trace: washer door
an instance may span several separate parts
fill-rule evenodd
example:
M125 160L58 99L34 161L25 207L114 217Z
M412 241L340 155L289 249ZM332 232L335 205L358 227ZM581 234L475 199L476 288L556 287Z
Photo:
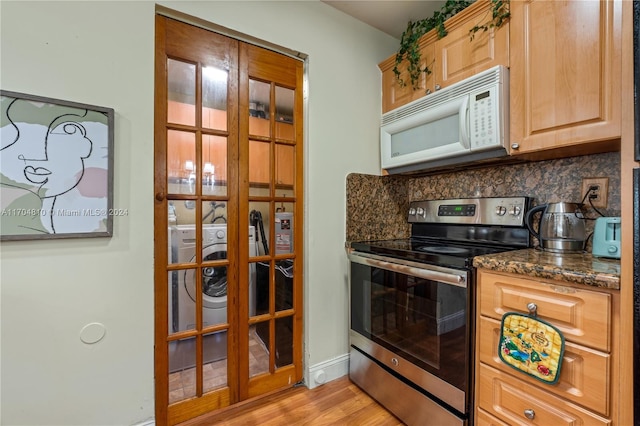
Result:
M211 309L226 309L227 301L227 266L222 267L204 267L202 270L203 296L203 307ZM203 261L220 260L227 259L227 244L214 244L203 248ZM185 288L191 298L195 301L196 297L195 290L195 270L189 270L185 279ZM195 256L191 259L191 263L195 261Z

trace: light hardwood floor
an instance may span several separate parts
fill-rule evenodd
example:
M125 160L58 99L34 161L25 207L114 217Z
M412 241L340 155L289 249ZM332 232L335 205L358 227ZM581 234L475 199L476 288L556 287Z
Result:
M267 426L288 425L286 426L300 425L317 426L322 425L385 426L399 426L404 424L386 410L349 380L347 376L311 389L301 386L291 388L257 399L220 410L183 423L179 426L202 426L215 425L250 426L254 425Z

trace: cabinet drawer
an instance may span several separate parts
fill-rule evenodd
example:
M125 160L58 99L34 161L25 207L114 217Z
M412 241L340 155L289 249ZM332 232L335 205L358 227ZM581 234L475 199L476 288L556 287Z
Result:
M480 363L479 368L479 382L477 399L479 407L510 425L571 426L582 425L607 425L612 424L610 420L592 413L581 407L554 396L548 392L523 382L507 374ZM533 419L528 418L525 413L529 411L533 414Z
M496 418L485 411L481 409L477 409L476 416L474 424L477 426L509 426L509 425Z
M500 320L506 312L528 312L527 305L533 302L537 307L537 313L540 318L549 322L562 331L566 341L573 342L606 352L610 352L610 334L612 319L611 295L607 293L587 290L558 284L552 284L530 279L522 279L514 276L494 274L481 271L479 299L479 309L481 315Z
M569 342L565 342L565 348L559 381L554 385L543 384L538 380L514 369L503 362L498 355L500 328L501 323L497 320L481 317L477 330L478 338L479 361L496 368L534 386L542 387L546 390L604 415L609 415L610 375L610 355Z

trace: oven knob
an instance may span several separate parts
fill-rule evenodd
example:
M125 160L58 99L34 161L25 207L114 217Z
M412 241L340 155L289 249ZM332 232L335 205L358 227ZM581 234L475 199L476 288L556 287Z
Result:
M418 207L416 211L418 216L420 216L424 217L425 215L425 211L422 207Z
M513 216L517 216L520 215L521 211L521 207L516 205L515 205L511 207L509 211L509 214Z
M410 216L414 216L416 213L416 209L412 207L409 210L409 214Z
M497 206L495 212L498 216L504 216L506 213L506 207L502 206Z

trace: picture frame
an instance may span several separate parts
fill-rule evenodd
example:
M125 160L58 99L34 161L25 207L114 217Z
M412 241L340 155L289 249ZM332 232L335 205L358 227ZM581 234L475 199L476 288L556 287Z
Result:
M10 91L0 90L0 241L98 237L111 237L113 232L113 216L129 215L127 209L113 209L114 109Z

